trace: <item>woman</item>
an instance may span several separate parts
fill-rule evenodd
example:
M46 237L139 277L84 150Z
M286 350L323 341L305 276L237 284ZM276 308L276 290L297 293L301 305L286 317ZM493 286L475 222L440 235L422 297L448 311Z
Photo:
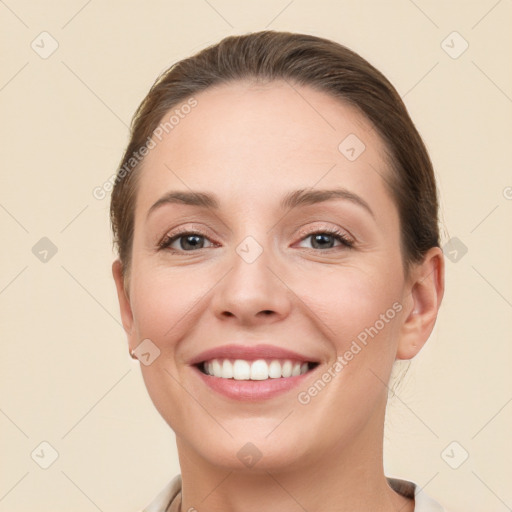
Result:
M168 69L155 83L134 116L129 144L119 167L111 201L112 228L119 255L112 268L131 356L140 360L143 377L153 403L175 433L181 472L153 501L146 511L380 511L423 512L444 510L411 482L384 477L382 454L387 387L394 362L415 357L432 332L444 291L444 264L439 242L436 183L427 151L397 92L382 74L354 52L334 42L309 35L267 31L240 36L231 36Z

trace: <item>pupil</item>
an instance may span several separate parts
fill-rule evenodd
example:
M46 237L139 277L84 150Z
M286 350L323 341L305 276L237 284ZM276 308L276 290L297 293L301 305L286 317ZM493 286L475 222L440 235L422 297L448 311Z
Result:
M319 242L321 247L326 247L325 243L327 240L327 244L331 247L332 247L332 236L330 235L322 234L318 234L314 236L314 242L313 246Z
M203 237L196 235L189 235L189 236L182 238L182 249L190 248L197 248L200 244L200 239ZM183 240L185 240L185 243L183 243Z

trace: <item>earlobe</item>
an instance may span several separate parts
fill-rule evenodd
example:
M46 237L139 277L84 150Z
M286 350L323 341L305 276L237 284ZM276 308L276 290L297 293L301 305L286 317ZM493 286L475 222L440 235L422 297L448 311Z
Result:
M112 272L116 287L120 310L123 326L127 334L130 335L133 327L133 316L129 299L129 296L125 288L125 279L123 275L123 267L120 260L116 259L112 265Z
M444 293L444 256L440 247L433 247L426 254L422 263L418 264L411 273L412 278L408 288L408 295L403 301L409 304L409 311L402 324L396 359L411 359L419 352L431 334L435 324Z

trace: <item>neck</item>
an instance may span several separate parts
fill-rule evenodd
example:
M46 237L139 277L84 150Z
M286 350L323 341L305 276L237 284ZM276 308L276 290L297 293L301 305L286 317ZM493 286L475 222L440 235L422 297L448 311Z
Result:
M295 461L282 466L259 467L257 463L253 468L241 470L237 467L217 467L189 447L178 436L177 441L182 479L182 512L190 510L207 510L211 512L259 512L263 510L270 512L286 510L316 512L350 512L371 510L375 512L414 512L414 502L398 494L389 487L383 471L382 453L383 447L383 430L376 433L372 425L383 425L383 421L369 423L366 428L348 443L344 441L322 453L316 453L307 460Z

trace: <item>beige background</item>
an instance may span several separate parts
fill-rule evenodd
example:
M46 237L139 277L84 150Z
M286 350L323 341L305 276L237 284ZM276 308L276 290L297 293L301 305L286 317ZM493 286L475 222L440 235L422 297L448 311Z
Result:
M385 449L387 474L413 480L454 512L499 512L511 509L512 343L512 179L509 144L512 136L511 1L392 0L386 1L269 0L237 2L233 0L109 1L35 2L8 0L0 2L2 57L0 69L0 93L2 156L0 214L2 238L0 287L1 335L0 384L0 511L135 511L144 507L179 470L172 432L156 412L145 389L137 363L129 358L110 269L112 258L107 199L96 200L91 190L103 184L115 170L127 140L127 123L157 75L172 63L227 35L269 28L304 32L331 38L354 49L385 73L401 94L430 151L437 172L442 203L443 245L456 236L468 250L447 263L447 289L440 317L428 345L416 359L389 409ZM44 236L59 250L54 256L44 244ZM59 456L46 470L39 466L50 463L53 449Z

